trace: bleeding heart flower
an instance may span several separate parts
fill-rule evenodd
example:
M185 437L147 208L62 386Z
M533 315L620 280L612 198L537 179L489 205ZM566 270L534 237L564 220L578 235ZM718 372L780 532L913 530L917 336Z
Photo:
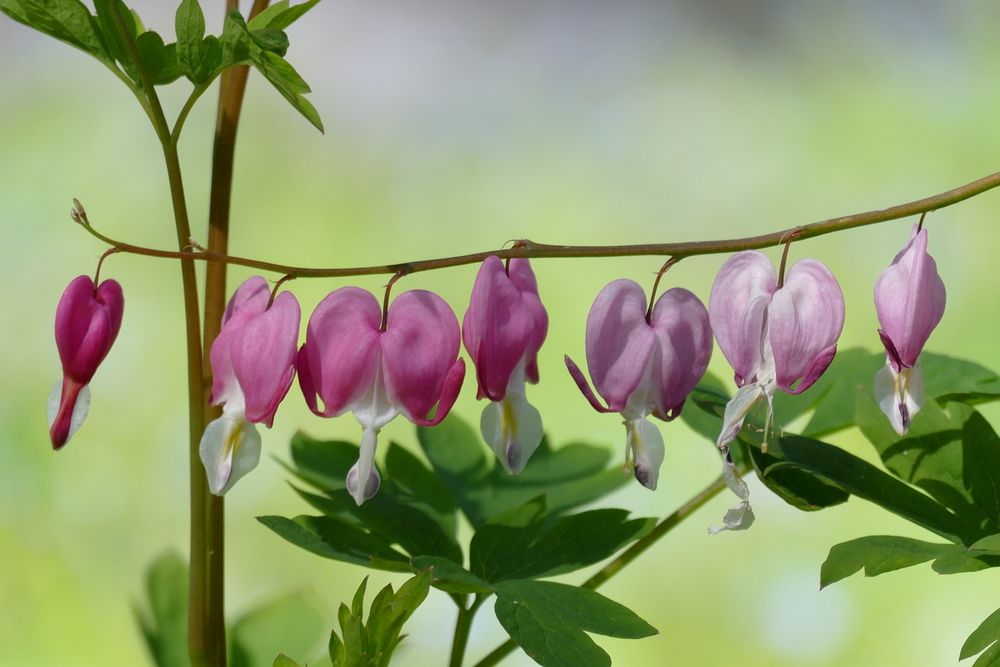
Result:
M374 460L378 432L400 413L418 425L430 426L439 423L449 412L460 390L465 372L464 361L458 358L460 334L457 319L448 305L438 295L422 290L408 291L397 297L389 307L383 330L381 307L372 294L357 287L346 287L334 291L322 300L310 317L305 343L298 352L297 364L300 386L310 409L319 416L332 417L351 411L363 428L359 459L347 475L347 487L358 506L378 492L380 481ZM433 419L429 415L436 404L437 408Z
M594 394L578 366L567 356L565 360L569 372L588 401L598 412L618 412L623 417L626 429L626 468L633 470L637 480L649 489L655 489L664 455L664 444L658 429L645 418L651 415L668 422L678 416L687 397L703 376L711 355L712 335L707 312L698 297L683 288L672 288L660 296L647 319L647 303L644 291L635 281L623 279L611 282L599 293L587 316L586 349L588 365L594 385L607 404L603 405Z
M47 407L51 441L54 449L61 449L82 424L88 412L90 401L89 383L117 337L122 322L124 301L121 286L114 280L104 280L97 288L90 276L80 275L67 286L57 306L55 324L55 338L62 366L63 380L54 384Z
M728 512L722 529L746 529L753 521L746 485L735 473L727 447L737 436L749 411L763 397L768 403L767 426L771 420L773 395L778 389L795 395L809 388L822 374L833 360L844 320L844 301L839 285L830 271L819 261L808 259L797 262L788 273L783 285L779 288L776 272L770 260L760 252L751 250L735 254L725 262L714 282L710 297L709 312L712 328L724 354L734 369L738 392L726 406L722 429L716 443L724 453L724 472L730 487L741 499L741 504Z
M548 316L539 298L535 277L527 259L512 259L507 270L499 257L491 256L484 261L477 275L462 330L464 344L475 365L478 383L477 399L487 398L490 402L483 410L480 424L482 436L495 452L508 474L520 473L543 438L541 415L525 398L525 382L538 383L537 354L547 334Z
M905 435L914 414L920 409L923 399L922 372L917 364L918 356L933 330L943 317L946 301L946 290L933 258L927 253L927 231L914 226L909 242L896 256L891 265L880 274L876 282L874 296L880 327L879 334L887 352L886 366L877 373L875 379L875 395L881 409L899 435Z
M255 468L259 461L261 440L254 424L261 423L271 427L278 406L289 390L295 374L295 361L300 319L300 306L291 292L280 292L269 307L270 289L264 277L254 276L245 281L232 296L225 312L221 329L211 348L210 357L213 372L212 405L223 405L223 415L207 425L200 444L200 456L207 473L210 491L216 495L223 495L243 476Z

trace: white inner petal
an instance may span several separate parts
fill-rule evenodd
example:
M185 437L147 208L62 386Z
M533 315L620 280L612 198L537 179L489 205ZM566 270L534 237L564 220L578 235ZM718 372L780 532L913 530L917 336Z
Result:
M378 429L364 428L358 460L348 473L346 483L349 492L358 506L359 506L376 494L380 485L380 479L374 461L377 445Z
M643 418L625 422L627 435L626 448L626 469L633 471L636 478L641 484L651 490L656 490L660 468L665 456L665 448L661 433L655 425Z
M88 414L91 401L91 392L88 384L80 390L71 416L70 427L67 437L67 443L78 430L85 420ZM46 404L47 421L50 430L55 420L61 403L63 380L59 379L53 386Z
M235 483L258 465L261 451L261 438L254 425L245 419L242 403L238 398L234 403L227 403L223 411L223 415L210 423L206 428L199 447L199 454L206 471L210 491L215 495L224 495Z
M903 368L898 374L892 366L891 361L887 356L886 365L876 373L874 381L874 394L880 409L886 415L896 434L905 435L908 431L910 422L922 406L924 395L921 369L917 366L910 368Z
M508 391L502 401L488 403L482 413L480 423L481 434L509 474L519 474L540 444L543 436L543 425L539 411L527 401L522 393Z

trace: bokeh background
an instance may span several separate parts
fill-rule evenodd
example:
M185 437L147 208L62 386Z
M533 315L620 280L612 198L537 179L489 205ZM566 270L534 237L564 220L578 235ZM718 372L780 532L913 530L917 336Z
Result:
M986 0L744 1L469 3L439 0L418 3L327 0L291 30L290 60L310 83L328 131L321 137L257 76L252 74L240 135L231 251L299 265L338 266L401 261L498 247L510 239L599 244L703 239L749 235L928 196L1000 169L1000 4ZM142 665L148 662L131 614L147 564L165 549L187 550L187 468L181 300L177 267L170 261L116 255L105 270L123 284L128 304L120 339L93 382L94 401L88 423L62 453L50 452L43 405L60 368L51 332L55 303L70 278L91 271L103 248L68 220L71 197L81 198L98 228L118 238L169 249L175 241L164 171L153 134L131 94L93 59L0 16L0 276L4 289L0 361L0 665ZM620 665L954 665L964 637L999 604L996 572L942 578L923 566L868 581L857 576L819 592L818 569L831 545L866 534L930 535L860 500L810 516L786 506L752 483L757 523L748 533L707 536L732 499L719 497L601 590L652 621L661 634L639 642L598 638ZM364 571L319 559L285 543L255 521L255 515L305 512L276 462L296 428L324 437L358 437L351 417L326 421L310 416L294 388L265 439L266 457L227 497L227 604L233 614L293 588L310 588L329 615L356 587ZM622 451L620 422L592 412L563 369L562 354L583 358L583 325L591 300L608 280L624 276L649 283L660 259L542 260L534 264L553 325L540 359L543 382L529 391L557 444L578 438ZM1000 193L990 193L928 217L932 251L948 288L948 309L928 347L1000 368L997 263ZM795 244L792 257L817 256L839 276L848 302L842 346L877 347L872 282L906 240L911 221L900 221ZM662 427L668 450L659 488L654 494L632 485L606 500L642 515L666 515L719 474L713 448L677 422ZM195 235L204 242L214 94L195 110L181 144ZM442 594L434 594L412 621L397 660L403 665L444 664L455 608ZM467 267L405 278L403 287L437 289L462 315L476 269ZM706 298L721 256L683 261L667 278ZM487 607L474 625L468 656L479 659L505 635ZM135 2L147 25L172 36L172 2ZM293 283L306 312L344 280ZM480 408L468 383L455 411L476 421ZM849 431L833 441L871 460L874 453ZM385 434L413 446L412 426L399 418ZM166 107L175 111L189 90L179 82L164 92ZM207 9L211 28L221 26L222 1ZM716 350L711 369L727 377L724 357ZM403 579L374 572L372 585ZM384 278L353 281L376 291ZM232 286L249 274L234 268ZM533 664L517 655L506 664Z

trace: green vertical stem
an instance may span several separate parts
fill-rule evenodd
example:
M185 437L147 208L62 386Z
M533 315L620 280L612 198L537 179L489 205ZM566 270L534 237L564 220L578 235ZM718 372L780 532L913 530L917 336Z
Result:
M191 562L189 602L189 653L193 667L226 667L225 630L222 620L221 585L217 589L211 584L219 574L207 566L211 558L212 541L207 520L207 485L200 461L198 449L205 422L204 415L201 333L197 283L193 260L187 258L180 261L184 302L189 414L189 446L191 486ZM112 17L140 77L142 92L148 102L147 110L162 147L169 184L178 246L181 251L190 244L191 233L176 140L172 135L154 86L132 35L119 12L118 3L112 2L110 6Z
M473 619L478 609L488 596L482 595L477 595L472 602L469 607L465 607L459 598L458 613L449 663L449 667L461 667L463 662Z
M198 438L192 438L190 482L191 487L191 582L189 644L192 661L196 666L226 667L224 591L225 542L224 537L224 499L210 493L197 450L201 433L209 422L220 415L221 409L211 405L212 370L209 355L205 353L200 361L198 398L201 415ZM228 252L229 226L237 129L248 75L248 68L243 66L225 71L221 77L213 151L209 213L208 252L224 254ZM209 351L219 332L226 303L226 264L209 262L206 267L204 318L202 347ZM263 10L269 3L256 0L251 11L251 18ZM238 8L238 0L226 0L226 13Z

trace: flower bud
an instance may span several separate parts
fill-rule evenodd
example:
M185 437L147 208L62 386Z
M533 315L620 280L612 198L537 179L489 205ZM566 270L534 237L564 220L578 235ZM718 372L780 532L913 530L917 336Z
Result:
M55 337L63 372L63 380L55 384L48 403L50 438L54 449L61 449L83 422L89 409L90 395L88 385L116 339L121 326L124 302L121 287L115 280L104 280L96 289L90 276L83 275L74 279L65 290L57 307L55 323Z

